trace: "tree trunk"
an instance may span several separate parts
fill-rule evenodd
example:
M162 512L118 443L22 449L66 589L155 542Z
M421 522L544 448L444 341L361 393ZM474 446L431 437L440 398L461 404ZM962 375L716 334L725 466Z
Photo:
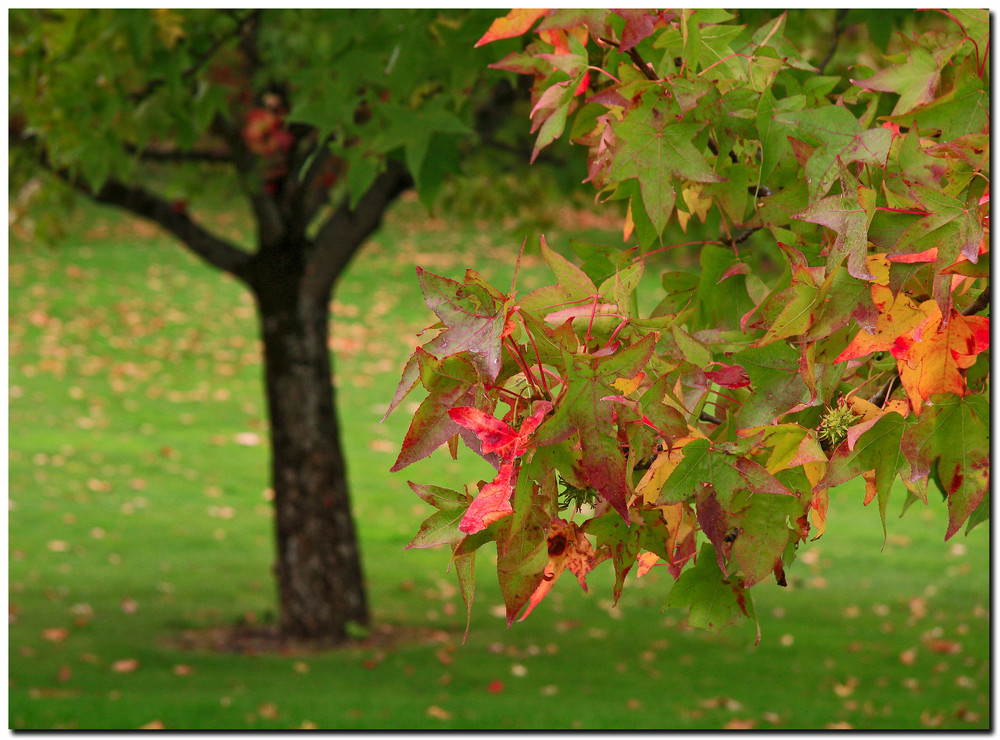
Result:
M330 354L327 344L329 321L329 288L320 295L309 295L302 288L301 272L285 264L254 284L262 325L266 388L271 424L272 465L277 543L276 570L279 592L281 633L290 636L339 642L346 640L348 623L367 625L369 620L358 544L349 502L345 460L341 447L335 407Z

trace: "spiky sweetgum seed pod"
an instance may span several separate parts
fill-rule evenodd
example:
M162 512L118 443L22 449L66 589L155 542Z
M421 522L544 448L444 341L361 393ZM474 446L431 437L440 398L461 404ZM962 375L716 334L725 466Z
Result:
M854 423L857 417L851 409L845 406L839 405L833 408L828 408L818 429L819 437L830 442L831 446L837 446L846 437L847 431Z

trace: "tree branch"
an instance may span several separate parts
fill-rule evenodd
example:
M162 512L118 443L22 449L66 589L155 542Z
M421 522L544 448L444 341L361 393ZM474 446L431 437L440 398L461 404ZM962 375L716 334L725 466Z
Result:
M165 199L141 187L128 185L114 178L109 179L97 190L84 180L67 169L54 166L43 147L34 150L34 157L41 167L81 193L97 202L118 207L157 224L176 237L188 248L211 265L245 281L247 266L251 257L249 253L216 236L191 219L185 211L176 209ZM9 137L10 144L28 146L30 139L24 137Z
M126 144L125 149L128 153L136 156L143 161L164 162L234 163L234 156L228 151L205 149L182 150L150 147L142 150L130 144Z
M655 72L643 59L636 48L631 46L626 52L621 52L620 45L606 38L600 38L599 41L614 48L620 53L627 54L633 63L646 78L651 81L658 81L659 79Z
M247 25L258 17L262 11L258 9L249 12L238 20L236 27L229 33L220 37L207 49L201 54L196 57L194 64L182 72L181 77L182 81L188 82L216 54L221 47L234 38L242 34ZM129 100L134 103L139 103L147 98L167 81L162 78L158 78L148 82L142 89L129 95Z
M314 241L315 246L307 265L303 288L313 294L324 294L330 290L357 250L380 225L384 214L391 202L413 185L413 181L405 166L391 159L385 172L379 175L361 198L354 209L349 208L347 197L321 227Z
M823 74L825 68L832 59L837 49L841 35L845 29L842 24L848 13L848 9L839 9L835 15L833 31L833 39L826 55L822 61L818 66L818 74Z
M961 313L965 316L969 316L977 314L990 305L991 297L991 285L988 284L984 290L970 306Z

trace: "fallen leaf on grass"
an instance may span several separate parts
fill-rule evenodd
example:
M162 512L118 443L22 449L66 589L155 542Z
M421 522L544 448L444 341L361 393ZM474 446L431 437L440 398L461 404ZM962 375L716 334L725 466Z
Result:
M152 730L165 729L165 726L162 720L154 720L140 727L139 729Z
M444 720L449 720L452 716L450 712L442 708L435 705L432 705L427 708L427 716L437 719Z
M72 672L71 668L67 664L63 664L60 668L56 676L57 682L64 683L69 680L72 676Z
M54 642L60 642L66 639L70 632L64 628L48 628L43 630L42 631L41 636L46 640Z
M133 658L123 659L114 661L111 667L113 672L120 673L129 673L135 671L139 666L139 661Z
M501 693L504 689L504 683L499 680L493 680L488 683L487 690L490 693L496 694Z
M731 730L748 729L753 729L756 725L756 719L742 719L734 718L725 723L723 729Z
M257 446L261 444L261 436L253 432L244 432L234 435L233 440L235 443L243 446Z
M839 729L848 730L853 729L853 726L849 723L845 721L840 721L825 724L825 729Z
M833 690L836 695L841 698L845 698L851 695L857 685L857 680L854 676L850 676L845 682L844 684L834 684Z
M173 667L172 671L174 675L181 676L191 675L195 671L191 666L184 664L178 664Z
M276 705L270 702L266 702L257 707L257 712L260 717L264 719L276 719L278 715L278 709Z
M955 654L962 651L962 647L961 643L953 641L937 639L932 639L925 642L926 645L932 652L944 654Z
M70 545L66 542L61 540L52 540L47 543L47 547L50 551L55 552L66 552L70 549Z

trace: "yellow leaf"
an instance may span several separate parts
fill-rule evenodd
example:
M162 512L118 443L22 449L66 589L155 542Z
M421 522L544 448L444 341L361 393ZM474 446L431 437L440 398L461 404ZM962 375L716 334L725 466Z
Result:
M676 467L683 459L683 453L681 448L696 437L690 436L680 438L669 451L664 451L657 455L650 466L636 486L636 492L641 496L646 504L651 505L655 503L666 480ZM703 437L699 431L698 437Z
M618 378L612 385L624 395L627 396L634 392L645 377L645 373L641 371L633 378Z

